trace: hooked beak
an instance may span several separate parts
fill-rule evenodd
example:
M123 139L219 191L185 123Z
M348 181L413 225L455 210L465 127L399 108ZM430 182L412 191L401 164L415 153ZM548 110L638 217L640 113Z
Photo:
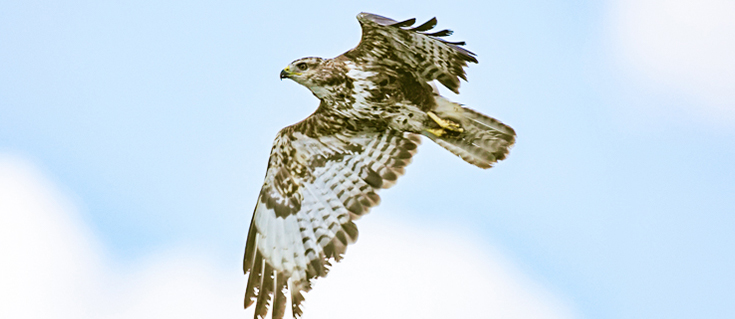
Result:
M287 69L285 69L280 72L280 78L281 80L285 78L289 78L290 74L290 73L285 70Z

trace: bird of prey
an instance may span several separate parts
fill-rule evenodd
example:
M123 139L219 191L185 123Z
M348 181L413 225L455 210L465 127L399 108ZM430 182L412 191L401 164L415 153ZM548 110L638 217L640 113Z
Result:
M412 29L415 19L400 22L371 13L360 13L357 18L362 28L362 37L358 46L335 58L306 57L294 61L281 71L280 78L292 80L308 88L320 101L317 110L304 120L281 130L274 141L263 186L260 192L248 233L243 268L248 280L244 301L246 308L255 304L255 318L265 318L272 303L272 318L282 318L285 312L289 291L294 319L302 316L303 293L310 290L312 280L326 275L332 263L342 258L347 246L357 239L358 232L354 222L381 201L376 191L392 186L416 153L421 134L478 168L489 168L496 162L505 158L515 141L515 131L505 124L442 97L434 84L435 80L457 94L468 62L477 63L475 54L463 48L464 42L449 42L442 38L453 33L448 30L429 32L437 23L436 17Z

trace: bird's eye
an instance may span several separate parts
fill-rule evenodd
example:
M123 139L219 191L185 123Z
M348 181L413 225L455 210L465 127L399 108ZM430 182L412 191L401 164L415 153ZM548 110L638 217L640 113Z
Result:
M306 63L302 62L300 64L299 62L296 66L299 70L303 71L307 69L308 67Z

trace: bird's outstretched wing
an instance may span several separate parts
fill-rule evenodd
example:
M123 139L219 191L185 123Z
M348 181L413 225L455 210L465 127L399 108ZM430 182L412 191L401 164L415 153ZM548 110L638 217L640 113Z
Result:
M478 63L475 54L461 47L465 42L449 42L440 38L453 34L451 30L443 30L435 32L428 32L438 23L435 17L417 27L410 28L415 22L414 18L400 22L378 15L367 13L359 13L357 18L362 27L362 38L358 46L344 54L361 62L376 62L384 64L396 63L413 72L426 82L437 80L451 90L457 94L460 85L459 78L466 80L464 68L468 62Z
M283 318L287 299L285 293L291 290L293 317L301 317L302 292L310 290L310 279L326 275L332 260L339 261L349 244L356 240L358 232L353 221L379 203L378 190L393 185L409 163L420 141L416 135L390 130L379 132L356 132L345 130L346 125L339 120L320 115L319 111L300 123L283 129L275 139L265 179L249 230L244 259L244 272L249 275L245 298L245 308L255 303L255 318L266 317L272 299L274 318Z

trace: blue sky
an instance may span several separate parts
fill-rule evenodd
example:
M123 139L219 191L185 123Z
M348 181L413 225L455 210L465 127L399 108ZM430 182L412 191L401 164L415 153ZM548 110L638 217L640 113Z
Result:
M391 214L388 222L431 230L453 229L455 234L509 260L516 271L555 296L579 318L728 318L734 316L735 274L735 167L735 5L727 1L616 1L417 2L413 4L377 1L361 5L338 2L308 3L186 2L168 3L147 1L116 3L26 1L0 4L0 152L24 159L60 189L116 269L131 267L171 250L197 250L221 272L239 272L246 231L264 174L272 140L278 130L309 115L319 103L304 87L277 78L282 67L302 56L334 57L357 45L361 31L354 15L364 10L398 19L438 17L440 27L455 30L452 39L468 41L467 48L478 55L479 65L471 65L459 96L444 92L448 97L513 126L519 138L508 159L487 172L470 166L427 140L399 184L382 193L383 203L368 215ZM358 245L372 235L363 229Z

